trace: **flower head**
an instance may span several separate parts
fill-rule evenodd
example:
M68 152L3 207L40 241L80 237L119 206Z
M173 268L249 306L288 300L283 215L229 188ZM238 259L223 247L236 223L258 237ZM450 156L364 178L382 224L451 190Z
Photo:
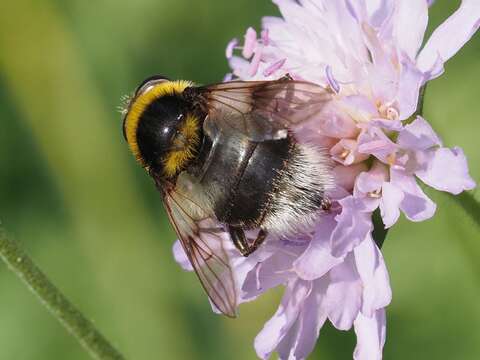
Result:
M354 328L357 335L354 359L380 359L385 341L385 308L392 298L388 274L381 252L372 238L372 213L379 209L385 227L392 227L402 213L411 221L422 221L434 216L436 204L423 192L420 181L433 188L455 194L475 188L475 183L469 175L466 158L461 148L446 148L428 122L416 113L421 89L426 83L442 74L444 62L453 56L480 26L480 3L475 0L463 0L459 9L437 28L422 48L430 2L425 0L338 0L275 0L283 17L264 17L260 37L252 27L248 29L242 46L235 40L228 44L226 54L233 72L227 77L245 80L279 78L287 73L295 79L314 82L330 89L335 95L335 105L297 131L296 137L327 149L336 166L332 169L337 186L330 194L333 204L331 211L319 217L313 232L296 238L268 241L257 252L254 258L242 259L237 253L237 270L240 283L239 302L251 301L272 287L285 284L285 292L279 308L255 339L255 348L259 357L265 359L276 351L282 359L305 359L313 349L321 328L327 319L339 330ZM182 255L177 247L177 259Z

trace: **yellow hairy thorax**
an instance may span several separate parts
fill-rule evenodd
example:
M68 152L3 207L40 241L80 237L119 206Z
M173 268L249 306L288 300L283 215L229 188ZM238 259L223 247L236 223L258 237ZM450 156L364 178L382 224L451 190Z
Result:
M175 176L179 172L184 169L187 163L191 161L196 155L196 150L198 147L200 140L200 128L198 118L189 114L183 123L178 134L174 137L172 149L166 156L163 161L164 167L164 172L167 177Z
M178 80L176 81L166 81L152 86L132 100L125 121L125 135L131 151L139 162L144 166L146 166L141 156L137 140L137 130L141 116L147 107L155 100L164 96L180 94L188 87L193 85L190 81Z

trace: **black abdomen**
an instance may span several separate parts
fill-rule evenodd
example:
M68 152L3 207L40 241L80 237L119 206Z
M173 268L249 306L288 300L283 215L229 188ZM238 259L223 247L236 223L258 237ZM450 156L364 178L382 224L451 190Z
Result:
M209 191L214 207L215 214L220 222L250 228L256 227L261 224L265 212L272 197L275 180L284 166L294 140L290 136L284 139L259 142L252 142L242 136L228 135L230 136L220 135L213 142L212 146L205 150L209 154L201 154L205 162L201 171L201 181Z
M271 199L274 185L274 181L283 167L287 159L290 146L290 138L284 138L286 139L265 141L260 143L254 143L254 149L250 157L246 162L245 170L239 174L238 185L231 194L230 203L231 207L227 213L228 217L224 219L226 223L233 224L241 224L250 227L258 225L263 218L263 213L266 209Z

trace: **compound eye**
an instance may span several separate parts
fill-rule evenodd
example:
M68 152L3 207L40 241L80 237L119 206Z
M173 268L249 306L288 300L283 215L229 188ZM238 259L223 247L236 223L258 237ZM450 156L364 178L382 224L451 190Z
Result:
M153 75L144 80L137 88L135 92L135 96L136 96L146 91L150 88L159 83L171 80L162 75Z

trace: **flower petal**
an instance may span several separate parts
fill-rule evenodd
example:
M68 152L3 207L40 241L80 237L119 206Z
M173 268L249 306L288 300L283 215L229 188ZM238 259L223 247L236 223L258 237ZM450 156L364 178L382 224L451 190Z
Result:
M343 165L347 166L364 161L370 156L368 154L358 153L357 148L358 145L356 140L350 139L342 139L330 149L330 153L333 159Z
M352 196L349 196L339 201L342 207L342 211L341 214L336 216L337 225L332 233L331 239L332 245L332 252L333 256L340 257L350 251L361 242L365 239L367 234L373 229L371 218L371 213L365 208L365 204L360 200L356 199Z
M386 306L390 303L392 295L390 286L388 272L382 254L373 240L368 233L368 238L360 244L354 250L356 267L362 283L363 292L362 297L362 312L365 316L370 317L374 315L375 311Z
M176 240L173 245L172 250L175 261L185 270L188 271L193 271L193 268L179 240Z
M358 122L367 122L374 116L378 117L378 110L376 106L373 101L366 96L360 95L351 95L343 98L342 101L342 105L347 113Z
M408 119L417 109L420 88L424 81L424 74L418 70L415 64L410 59L404 58L401 63L402 67L398 84L398 92L396 97L399 113L399 119L402 120ZM410 3L412 2L402 1L398 3L412 4ZM412 3L422 3L425 1L415 1ZM404 33L409 33L410 31L403 30Z
M369 123L370 126L374 126L391 131L401 131L403 127L401 121L399 120L389 120L383 119L379 118L381 119L372 119Z
M361 306L362 292L362 284L358 273L356 269L352 253L350 253L341 264L333 268L329 273L330 279L330 283L327 289L327 296L328 315L329 319L336 328L340 330L348 330L352 327L353 323L359 312Z
M358 152L362 153L371 154L384 163L388 164L390 156L397 151L398 147L379 127L371 126L364 132L359 136L358 143Z
M393 16L394 21L393 36L399 49L406 53L412 60L415 59L417 53L422 43L428 20L428 5L426 1L422 0L415 0L411 1L402 0L398 1L395 1L395 12Z
M388 182L382 183L382 196L380 202L380 209L382 218L385 228L388 228L395 224L398 219L400 215L400 205L404 198L404 193L400 189Z
M274 251L272 255L264 259L262 259L253 267L251 269L246 276L242 287L243 299L248 301L256 297L267 290L282 284L286 284L295 274L291 271L292 263L297 257L297 255L303 250L293 246L288 248L288 251L275 250L267 249L267 251ZM262 250L260 249L248 257L249 258Z
M361 173L357 178L355 183L354 196L357 198L368 196L370 193L377 192L381 189L383 183L388 180L388 168L380 162L376 161L372 164L371 169L367 172ZM375 209L371 209L372 211Z
M426 184L438 190L449 192L456 195L465 190L470 190L476 187L475 182L469 174L467 161L462 149L458 147L451 148L453 149L444 148L440 148L433 152L433 155L428 162L426 167L416 171L416 175Z
M300 360L295 357L294 352L295 347L296 343L299 339L301 323L302 323L302 315L300 314L295 322L291 327L288 332L281 340L278 344L275 350L278 354L279 360Z
M424 47L420 52L417 59L417 65L420 70L424 72L429 72L435 65L439 57L445 62L458 52L461 47L470 39L480 26L480 2L477 0L463 0L458 10L454 13L434 31Z
M255 339L254 344L257 354L262 359L267 359L276 348L280 342L288 333L290 329L295 323L304 303L312 288L312 283L300 280L289 283L286 289L280 305L278 309L271 319L266 323Z
M229 65L232 69L233 70L233 74L242 79L247 77L250 64L248 61L241 57L233 55L229 60L228 58Z
M355 332L357 336L357 344L353 355L354 360L381 360L383 347L385 343L386 331L386 323L385 310L381 309L376 311L372 317L368 317L360 313L354 323L355 328Z
M234 49L238 44L238 40L235 38L228 43L228 44L226 48L226 58L229 59L233 56L233 53Z
M320 330L324 323L327 317L327 310L325 304L325 294L328 281L324 278L314 281L312 290L303 305L301 313L299 315L295 326L290 329L289 334L282 339L277 348L280 359L296 359L294 360L306 359L313 350L319 335Z
M332 215L323 215L320 219L318 224L315 229L314 235L307 249L292 263L295 271L299 277L305 280L313 280L323 276L333 267L337 265L343 261L343 258L334 257L331 253L330 238L333 230L337 224Z
M418 185L414 176L407 174L401 170L391 169L390 174L391 183L403 191L404 197L399 207L409 220L416 222L423 221L432 217L436 210L436 206L431 199L427 197L427 196Z
M367 10L370 16L370 21L371 25L377 28L382 28L390 19L394 8L395 2L391 0L365 0L366 2Z
M402 131L400 132L397 140L397 144L401 147L405 149L416 150L425 150L435 146L441 145L441 141L429 123L422 117L418 116L415 121L410 124L406 125Z
M340 108L339 103L331 102L324 107L318 115L317 119L310 122L316 121L317 130L322 132L322 135L337 138L353 138L360 132L355 122L349 114L347 114L349 109L344 109ZM340 105L345 106L345 102ZM349 104L347 105L353 106L353 104Z
M337 187L341 187L346 190L350 192L354 188L355 180L360 173L367 170L368 168L365 163L359 163L348 166L338 165L333 168L332 173L334 176L334 181Z

